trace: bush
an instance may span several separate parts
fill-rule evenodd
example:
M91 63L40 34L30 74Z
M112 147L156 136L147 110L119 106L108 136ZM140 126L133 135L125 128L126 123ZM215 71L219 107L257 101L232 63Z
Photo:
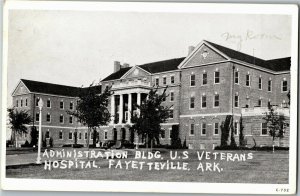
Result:
M42 141L42 147L46 148L47 147L47 143L45 139Z
M81 144L80 144L73 144L72 147L75 148L81 148L85 146Z
M52 147L53 147L53 138L51 137L49 141L49 146Z
M32 147L27 140L26 140L24 144L21 145L21 147Z
M238 146L234 147L229 145L227 146L217 146L216 145L215 150L247 150L264 151L273 151L273 147L271 146L255 147L255 146L250 148L248 147L244 147ZM280 147L276 146L275 145L274 150L284 150L288 151L289 149L289 147Z

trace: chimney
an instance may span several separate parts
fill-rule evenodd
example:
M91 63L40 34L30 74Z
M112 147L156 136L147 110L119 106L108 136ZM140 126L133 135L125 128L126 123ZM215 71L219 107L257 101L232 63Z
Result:
M127 63L123 63L122 68L128 68L129 66L129 64Z
M193 51L195 48L194 46L189 46L188 49L188 55L190 55Z
M121 66L119 61L114 61L114 72L116 72L120 70Z

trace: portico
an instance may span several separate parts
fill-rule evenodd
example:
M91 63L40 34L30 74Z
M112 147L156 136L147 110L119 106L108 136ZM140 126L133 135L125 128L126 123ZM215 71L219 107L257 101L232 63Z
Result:
M149 90L137 88L136 89L132 89L120 90L114 92L114 93L111 97L111 125L122 125L126 124L131 125L131 118L134 114L139 112L139 110L137 106L141 104L146 98L148 94Z

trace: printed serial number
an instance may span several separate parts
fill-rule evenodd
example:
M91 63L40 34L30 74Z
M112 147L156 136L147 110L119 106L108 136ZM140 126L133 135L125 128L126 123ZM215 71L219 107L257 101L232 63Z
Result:
M287 188L276 188L276 192L289 192L289 189Z

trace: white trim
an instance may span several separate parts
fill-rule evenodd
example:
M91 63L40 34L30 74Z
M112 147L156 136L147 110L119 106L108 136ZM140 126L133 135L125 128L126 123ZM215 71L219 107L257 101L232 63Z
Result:
M59 138L57 139L62 140L63 140L63 131L61 130L59 130ZM62 133L62 138L60 138L60 133Z
M219 128L219 124L221 123L217 122L214 122L213 125L213 134L214 136L218 136L220 132ZM215 134L215 128L216 130L215 124L218 123L218 128L217 126L218 130L218 134Z
M47 123L51 123L51 115L52 114L48 113L46 115L46 121ZM48 119L48 114L50 118L50 121L48 121L47 117Z
M215 93L214 96L213 108L219 108L220 106L220 95L217 93ZM218 96L218 106L215 106L215 100L217 94Z
M273 88L272 89L273 83L273 82L272 78L268 80L267 92L272 92ZM271 87L269 91L269 80L271 83L270 87Z
M282 79L281 82L281 93L287 93L288 91L288 81L287 80L283 80L286 78ZM287 86L286 84L287 87L287 90L285 91L283 91L283 82L287 82Z
M30 94L31 92L28 88L24 83L24 81L23 83L21 79L11 94L12 98L14 96L18 96L14 94L17 89L17 88L21 82L24 86L25 86L29 93L23 93L26 94ZM19 94L22 95L24 94Z
M267 129L267 134L262 134L262 124L265 122L261 122L263 123L260 123L261 127L260 132L260 136L269 136L268 131L268 126ZM267 123L266 122L266 124L267 124Z
M201 126L200 135L202 136L206 136L207 134L207 125L209 125L205 122L201 122ZM203 124L205 124L205 134L203 134Z
M164 126L173 125L179 125L179 123L161 123L160 125Z
M201 98L201 103L199 104L201 104L201 109L206 109L207 107L207 97L205 93L204 96L202 93ZM205 104L206 106L204 107L202 107L203 105L203 97L205 97Z
M220 79L220 72L221 71L218 70L214 71L214 79L213 77L214 84L220 84L221 83ZM216 72L218 72L219 74L219 78L218 76L219 82L217 83L215 82L216 76Z
M129 74L133 72L133 70L137 69L136 68L141 70L144 71L150 75L152 74L142 68L136 65L134 66L125 73L120 79L121 80L126 78Z
M263 85L262 78L263 77L259 76L258 85L258 89L261 90L263 89Z
M189 128L189 136L195 136L195 123L190 123ZM193 124L193 134L191 134L191 127Z
M189 83L190 85L189 86L191 87L195 87L196 86L196 76L195 73L191 72L193 73L190 73L190 75L189 80L190 78ZM194 85L192 86L192 76L194 76L195 77L194 80Z
M222 113L218 113L204 114L194 114L180 115L180 118L186 118L197 117L216 116L232 115L232 114L231 112L226 112ZM239 113L234 113L233 115L235 116L239 116L240 118L241 114Z
M251 87L251 76L249 72L246 74L246 78L245 85L247 87ZM247 85L247 76L249 76L249 85Z
M202 40L188 56L178 65L178 69L179 69L183 68L186 63L192 58L195 56L195 55L200 49L203 45L205 45L209 48L223 57L228 60L230 59L229 57L208 43L207 44L206 40Z

